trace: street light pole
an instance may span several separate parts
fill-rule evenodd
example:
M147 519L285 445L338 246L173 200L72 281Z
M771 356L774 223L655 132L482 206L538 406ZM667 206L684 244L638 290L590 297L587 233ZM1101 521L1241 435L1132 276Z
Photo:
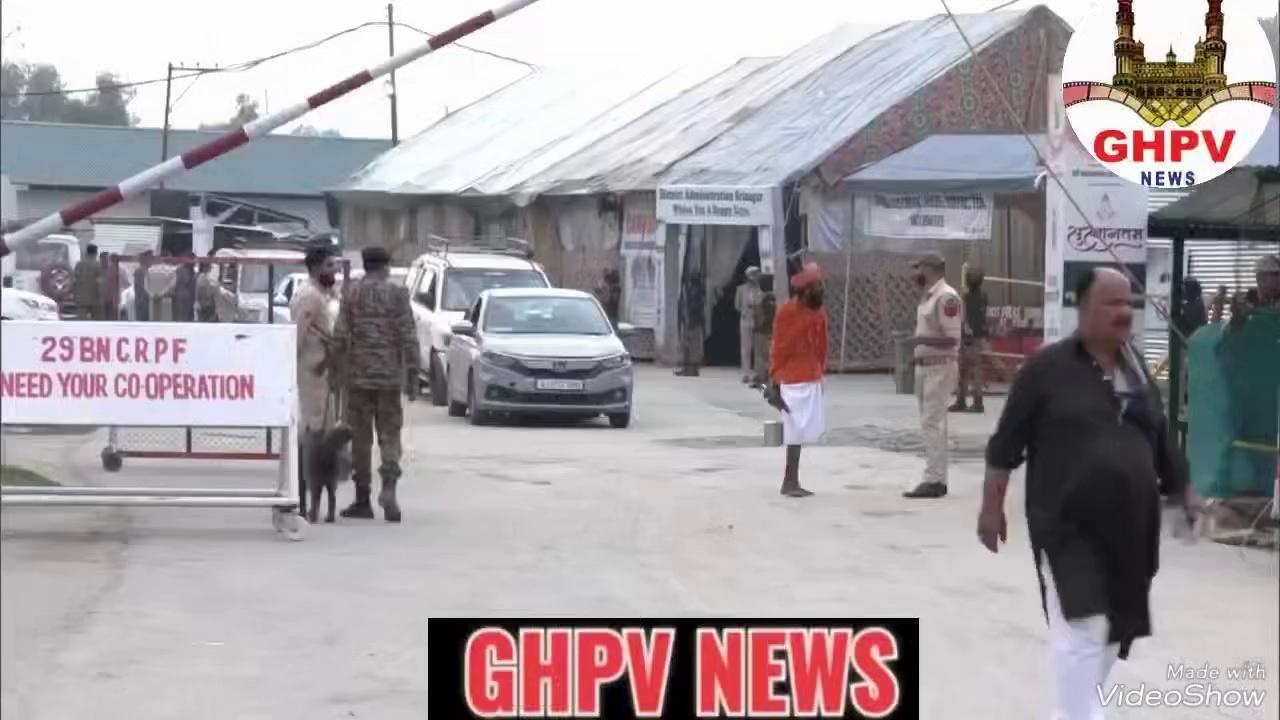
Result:
M389 74L390 88L391 140L393 145L398 145L398 117L396 83L394 68ZM389 56L395 57L395 50L393 4L389 2L387 6L387 20L389 47Z

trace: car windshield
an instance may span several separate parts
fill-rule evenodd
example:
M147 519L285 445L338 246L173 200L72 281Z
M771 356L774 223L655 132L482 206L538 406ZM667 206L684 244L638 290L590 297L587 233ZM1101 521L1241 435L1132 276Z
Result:
M70 255L67 245L60 243L37 243L19 247L15 252L15 270L41 271L48 267L61 266L70 266Z
M485 315L484 330L489 333L506 335L525 334L589 335L602 336L612 334L612 327L595 300L579 297L492 297L487 300L488 308Z
M454 268L446 271L443 292L443 308L448 311L467 311L483 291L492 289L507 288L538 288L547 287L547 283L541 274L533 270L506 270L462 269Z
M270 266L263 264L246 264L241 266L239 293L250 293L267 294L270 287L269 281L273 279L269 275L269 267L274 267L274 278L277 282L282 278L288 277L291 273L296 272L297 265L274 265Z

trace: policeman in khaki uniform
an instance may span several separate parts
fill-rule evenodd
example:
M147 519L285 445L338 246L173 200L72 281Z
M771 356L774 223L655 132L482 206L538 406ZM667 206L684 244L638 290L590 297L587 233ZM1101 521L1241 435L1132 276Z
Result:
M948 453L947 426L948 406L957 385L959 376L958 358L963 326L963 302L959 293L945 281L945 261L939 254L929 254L913 264L916 282L924 293L918 306L916 330L911 342L914 347L915 387L926 454L926 465L922 482L903 494L909 498L941 498L947 494L947 475Z

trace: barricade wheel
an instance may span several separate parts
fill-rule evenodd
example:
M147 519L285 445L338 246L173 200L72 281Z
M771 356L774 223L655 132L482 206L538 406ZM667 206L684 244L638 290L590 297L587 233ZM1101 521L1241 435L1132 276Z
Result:
M291 541L299 541L303 539L307 524L304 518L298 513L290 509L272 509L272 520L273 528Z
M101 455L102 468L108 472L117 472L121 470L123 465L123 458L121 454L110 446L102 450Z

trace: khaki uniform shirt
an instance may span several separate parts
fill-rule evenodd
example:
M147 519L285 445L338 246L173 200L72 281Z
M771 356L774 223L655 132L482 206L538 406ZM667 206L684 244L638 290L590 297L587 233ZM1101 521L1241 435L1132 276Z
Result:
M941 348L918 344L914 349L915 359L957 357L963 329L963 302L958 292L943 279L939 279L927 292L918 305L917 313L916 336L940 337L953 337L957 343L949 348Z
M761 301L762 291L759 287L748 282L744 282L737 287L735 298L735 309L739 315L741 328L751 328L755 323L754 311Z
M337 315L338 295L334 289L324 289L309 278L290 300L290 314L297 331L297 370L299 393L300 423L304 428L319 429L327 426L328 420L325 414L325 404L329 391L328 367L329 345ZM337 408L330 407L328 411L331 417Z

